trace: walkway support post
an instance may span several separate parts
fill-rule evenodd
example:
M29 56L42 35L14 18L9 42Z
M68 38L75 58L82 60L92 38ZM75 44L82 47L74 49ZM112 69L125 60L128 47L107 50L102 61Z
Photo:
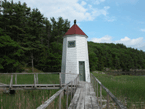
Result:
M97 102L98 100L98 81L97 83Z
M59 98L59 109L61 109L61 97L62 93L60 93Z
M96 80L95 82L95 96L96 94Z
M71 81L71 98L72 100L72 95L73 91L72 88L73 83Z
M36 75L34 73L34 86L36 89Z
M100 100L101 106L100 106L102 109L102 88L100 84Z
M13 82L13 75L11 75L10 86L10 90L12 88Z
M60 72L59 76L60 88L61 90L62 86L61 75L61 74Z
M66 91L67 95L66 104L66 109L68 109L68 92L69 94L68 89L68 85Z
M15 74L15 84L17 84L17 74Z
M38 73L36 73L36 84L38 84Z
M75 91L76 93L77 85L77 77L76 79L76 83L75 87L76 87Z
M107 109L109 109L109 94L107 92Z

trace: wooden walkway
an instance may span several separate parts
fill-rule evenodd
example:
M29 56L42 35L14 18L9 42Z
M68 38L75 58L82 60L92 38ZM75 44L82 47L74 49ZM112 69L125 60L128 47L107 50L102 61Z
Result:
M97 98L94 91L92 84L84 81L79 81L79 84L75 94L74 95L74 96L70 104L68 109L100 109L100 108L97 102Z
M15 90L41 90L44 89L42 90L50 89L48 90L55 89L60 89L60 84L15 84L11 86L9 85L11 84L1 84L0 82L0 89L3 90L7 90L5 89L10 90L8 89Z

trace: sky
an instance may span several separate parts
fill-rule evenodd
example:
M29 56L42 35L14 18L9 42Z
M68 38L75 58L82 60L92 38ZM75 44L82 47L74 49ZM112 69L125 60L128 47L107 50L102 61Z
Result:
M30 9L37 8L38 8L43 15L49 19L52 17L58 19L58 17L62 17L63 19L67 19L72 22L71 23L71 27L74 23L75 18L77 20L77 24L85 33L88 37L88 41L92 41L98 43L121 43L127 46L127 47L131 47L136 49L145 51L145 8L144 3L145 5L145 0L12 0L15 2L21 1L21 3L26 2L27 6L32 8Z

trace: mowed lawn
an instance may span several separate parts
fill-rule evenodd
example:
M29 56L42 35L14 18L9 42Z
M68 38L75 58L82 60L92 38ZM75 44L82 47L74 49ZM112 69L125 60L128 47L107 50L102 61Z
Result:
M4 94L1 90L0 93L0 109L34 109L36 108L43 103L50 97L58 91L59 90L19 90L14 94L12 95L8 94ZM44 84L59 84L59 75L57 74L39 74L38 77L39 83ZM17 84L33 84L34 82L34 75L17 75ZM10 75L0 75L0 83L10 84ZM58 104L58 97L51 105L49 108L54 108L58 105L55 104ZM13 76L13 84L15 79Z
M138 105L140 105L142 101L142 104L145 104L145 76L130 76L126 75L118 76L114 76L105 74L101 74L93 73L93 75L97 77L103 85L111 91L117 98L123 102L123 105L126 99L127 103L127 107L129 107L133 104ZM108 95L103 91L104 96Z

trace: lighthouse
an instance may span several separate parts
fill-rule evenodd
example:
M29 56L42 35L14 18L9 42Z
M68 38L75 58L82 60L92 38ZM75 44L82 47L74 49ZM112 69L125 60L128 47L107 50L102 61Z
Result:
M83 81L90 82L90 73L89 64L88 51L88 47L87 40L88 36L80 29L76 23L76 20L74 20L74 25L67 31L63 37L63 46L62 59L61 72L62 72L61 76L62 84L65 84L75 79L79 73L79 77L80 81Z

